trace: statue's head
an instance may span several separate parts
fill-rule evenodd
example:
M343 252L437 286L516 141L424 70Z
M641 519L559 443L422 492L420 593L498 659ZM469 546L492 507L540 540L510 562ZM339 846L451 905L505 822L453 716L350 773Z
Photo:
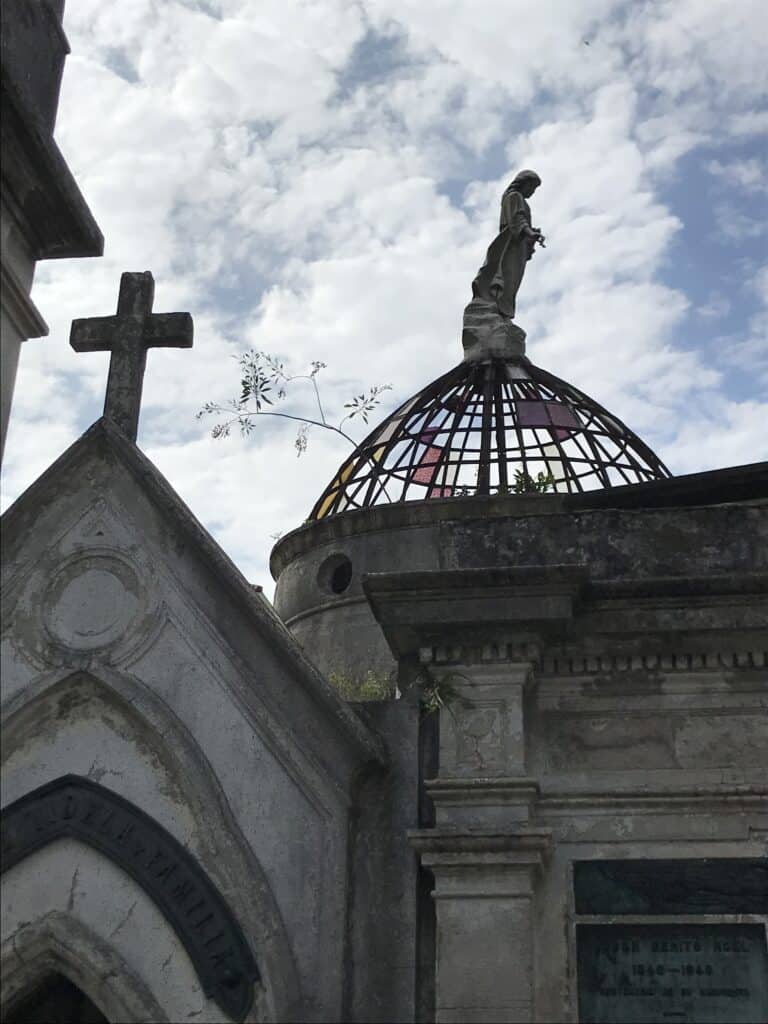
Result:
M541 183L539 175L533 170L527 169L519 172L508 187L507 191L515 191L520 193L526 198L531 196Z

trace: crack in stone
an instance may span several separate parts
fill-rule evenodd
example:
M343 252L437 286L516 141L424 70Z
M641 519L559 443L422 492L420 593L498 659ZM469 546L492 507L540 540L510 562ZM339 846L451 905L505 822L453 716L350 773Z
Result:
M79 871L79 864L75 869L73 876L68 899L67 908L70 912L73 910Z
M132 915L138 901L135 900L119 923L115 927L110 934L110 938L115 937L128 921Z

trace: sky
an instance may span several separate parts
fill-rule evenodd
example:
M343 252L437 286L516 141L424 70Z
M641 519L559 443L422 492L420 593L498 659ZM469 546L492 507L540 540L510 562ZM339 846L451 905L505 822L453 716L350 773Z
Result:
M306 453L297 457L295 421L263 417L248 437L211 438L212 419L195 417L206 401L226 400L238 392L238 355L251 348L275 354L297 375L322 361L318 382L328 419L338 423L352 394L385 383L380 417L461 360L461 321L473 278L497 229L500 193L519 169L531 167L543 178L531 208L548 241L529 266L518 299L517 323L526 330L531 361L578 386L629 424L677 475L768 459L768 151L768 23L760 0L454 0L67 0L64 23L69 45L55 136L106 238L103 258L39 263L32 296L51 329L49 337L24 344L5 455L2 501L6 507L102 413L108 354L75 354L67 344L71 319L113 313L121 271L153 271L156 312L190 311L196 324L194 349L149 351L138 443L249 579L271 591L267 557L276 537L300 525L350 447L337 434L312 427ZM315 416L312 384L296 381L281 411ZM349 431L362 440L366 425L352 421Z

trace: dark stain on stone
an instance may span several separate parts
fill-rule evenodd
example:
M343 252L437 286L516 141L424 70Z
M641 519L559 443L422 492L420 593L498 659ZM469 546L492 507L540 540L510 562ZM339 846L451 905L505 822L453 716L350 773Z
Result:
M623 671L611 672L599 674L584 680L581 685L581 693L585 696L590 696L614 694L661 694L665 676L640 668Z
M87 704L89 700L89 695L83 692L80 687L73 687L58 698L55 714L55 717L60 720L69 717L73 711Z

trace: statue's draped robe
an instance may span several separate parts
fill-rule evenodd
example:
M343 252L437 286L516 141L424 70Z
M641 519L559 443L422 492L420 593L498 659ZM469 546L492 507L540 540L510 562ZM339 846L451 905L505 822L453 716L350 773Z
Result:
M500 313L510 318L514 318L516 296L523 277L526 263L531 257L535 241L525 232L531 225L531 212L528 204L519 192L508 189L502 197L499 233L489 247L485 261L472 284L473 297L495 302Z

